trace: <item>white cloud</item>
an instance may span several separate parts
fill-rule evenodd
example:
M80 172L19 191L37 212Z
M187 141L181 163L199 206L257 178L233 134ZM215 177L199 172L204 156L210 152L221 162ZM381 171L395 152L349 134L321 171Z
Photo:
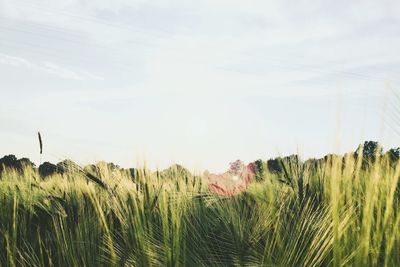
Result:
M63 79L76 80L102 80L103 78L99 76L92 74L88 72L76 72L64 67L60 66L55 63L47 61L40 63L35 63L28 60L24 58L2 54L0 54L0 63L8 65L15 67L22 67L33 70L47 73L58 77Z
M19 16L19 13L14 3L13 4L13 0L4 0L0 1L0 15L10 18L15 18Z

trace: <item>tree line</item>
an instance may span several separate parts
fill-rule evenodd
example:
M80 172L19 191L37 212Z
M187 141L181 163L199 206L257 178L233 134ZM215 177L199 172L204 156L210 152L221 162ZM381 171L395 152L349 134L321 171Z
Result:
M0 176L5 169L12 169L19 172L23 172L24 169L29 168L38 172L41 177L45 178L57 173L62 174L70 170L84 170L89 173L96 175L97 166L93 164L82 167L70 160L65 160L54 164L50 162L45 162L36 167L34 163L28 158L22 158L18 159L15 155L6 155L0 159ZM309 166L317 166L329 162L332 158L341 156L334 154L329 154L319 159L309 159L303 162L298 155L292 155L284 157L280 157L272 158L266 161L259 159L254 162L255 166L255 176L256 180L262 180L266 171L272 174L285 174L285 166L299 166L305 164ZM365 141L364 143L359 145L355 151L345 154L342 158L344 159L347 155L356 158L354 159L362 158L362 164L363 168L367 168L369 166L379 157L383 156L388 157L389 161L395 163L400 159L400 147L390 149L384 152L382 147L377 141ZM170 172L174 169L185 176L191 176L190 172L182 166L176 164L159 173L161 176L166 173ZM135 176L135 168L124 169L113 163L104 163L109 170L125 170L129 172L131 176Z

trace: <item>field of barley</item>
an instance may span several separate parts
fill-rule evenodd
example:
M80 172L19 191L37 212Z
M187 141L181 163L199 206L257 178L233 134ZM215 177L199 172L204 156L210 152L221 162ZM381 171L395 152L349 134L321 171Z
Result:
M135 169L134 173L125 170L111 169L99 163L93 170L85 170L70 166L65 168L69 171L42 178L35 169L26 167L21 170L5 169L0 177L0 266L222 266L400 266L400 161L387 154L376 154L373 158L365 159L362 153L348 153L343 156L331 155L321 160L309 160L304 162L295 157L287 157L279 161L280 172L269 171L266 162L258 161L255 179L245 192L232 197L222 197L209 191L206 175L191 174L176 166L162 172L152 172L146 168Z

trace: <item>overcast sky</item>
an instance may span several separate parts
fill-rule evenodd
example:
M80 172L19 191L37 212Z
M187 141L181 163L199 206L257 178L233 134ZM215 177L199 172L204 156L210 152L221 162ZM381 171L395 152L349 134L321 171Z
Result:
M199 170L221 171L232 161L238 158L248 161L299 152L304 157L319 157L329 152L353 151L362 140L379 140L387 148L400 145L397 124L391 120L392 90L400 89L400 1L306 1L210 0L206 1L82 0L0 0L0 153L29 157L36 162L40 161L36 133L40 129L44 140L43 160L58 161L68 157L82 164L101 160L112 161L123 166L134 166L146 160L152 168L163 168L174 162Z

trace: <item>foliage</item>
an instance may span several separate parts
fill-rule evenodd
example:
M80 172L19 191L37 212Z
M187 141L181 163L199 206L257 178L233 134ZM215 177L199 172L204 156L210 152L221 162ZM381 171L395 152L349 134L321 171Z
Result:
M280 172L272 172L267 168L263 169L263 179L253 183L246 191L234 197L222 198L208 192L206 177L190 175L183 168L173 167L164 172L152 172L145 168L135 169L132 176L130 170L118 169L106 164L90 165L91 175L82 169L68 168L62 173L55 173L44 180L33 168L25 168L22 172L6 169L2 172L0 180L0 257L0 266L400 266L400 162L394 164L388 153L376 156L374 162L363 168L363 154L357 157L350 153L343 156L331 155L322 160L310 160L302 162L296 155L279 159Z
M398 148L393 148L389 149L386 153L389 157L392 162L397 162L400 158L400 147L396 147Z
M38 169L39 174L43 177L47 177L56 174L58 170L57 165L55 165L49 162L45 162L41 164Z
M255 178L257 182L264 180L264 179L266 172L266 165L261 159L254 161L255 169Z
M4 171L7 168L11 168L15 170L20 172L25 168L31 168L31 169L35 167L35 164L31 162L28 158L26 158L16 159L18 158L14 155L7 155L0 159L0 173Z

